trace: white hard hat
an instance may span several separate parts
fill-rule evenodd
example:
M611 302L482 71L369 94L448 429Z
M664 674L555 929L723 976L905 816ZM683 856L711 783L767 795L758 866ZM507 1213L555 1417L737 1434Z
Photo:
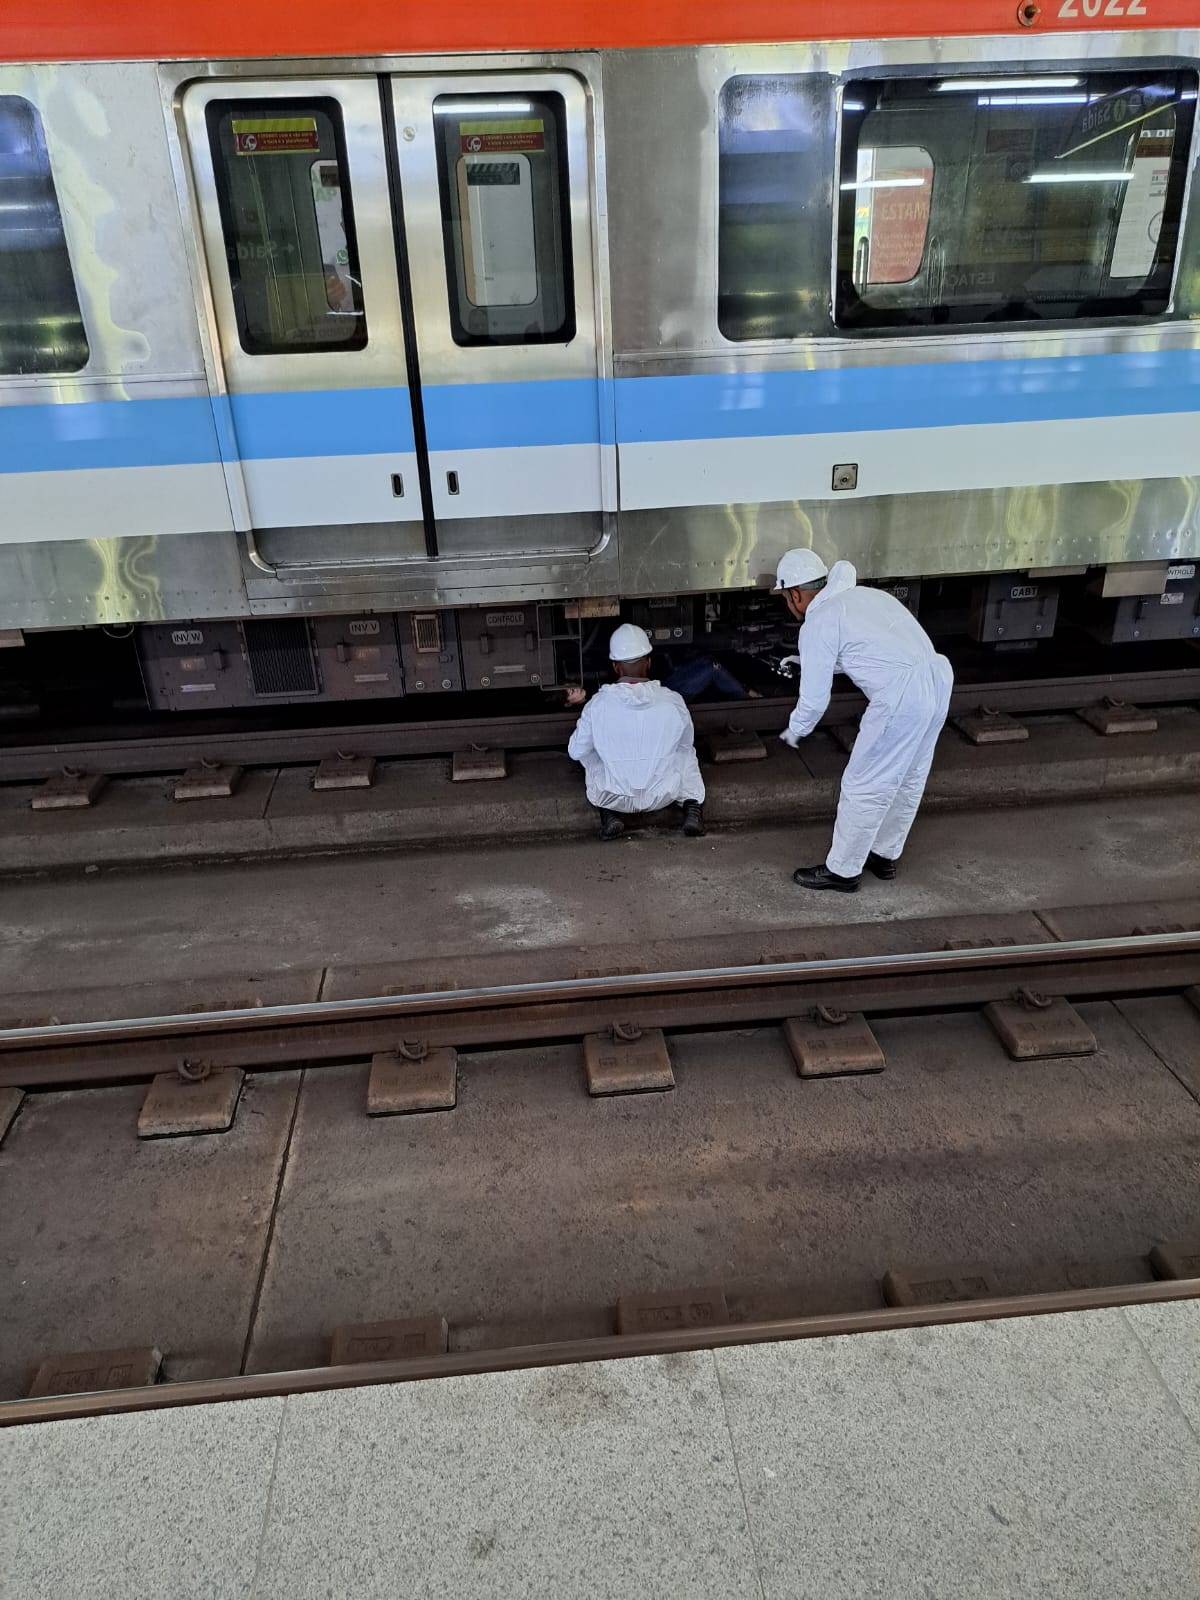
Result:
M777 583L771 592L777 593L783 590L811 585L828 576L828 567L815 552L808 548L796 548L788 551L781 557L777 570Z
M609 647L609 657L612 662L629 662L641 659L651 654L652 650L651 640L645 630L635 624L623 623L615 630L611 637Z

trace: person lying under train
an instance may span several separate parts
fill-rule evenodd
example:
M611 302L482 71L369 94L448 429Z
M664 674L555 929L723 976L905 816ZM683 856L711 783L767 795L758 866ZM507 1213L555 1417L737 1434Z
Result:
M660 669L665 666L666 672L663 681L668 688L676 692L688 703L701 699L744 700L749 697L759 698L755 691L748 691L724 662L710 655L690 650L668 650L660 651Z
M610 637L609 655L615 681L601 686L583 710L568 746L568 754L585 768L587 800L600 812L600 838L609 841L624 833L623 816L656 811L676 803L683 808L683 832L692 838L704 835L702 805L706 794L694 747L694 730L690 714L681 696L650 677L652 644L642 627L622 623ZM568 704L581 704L585 692L581 687L568 692Z
M807 889L855 892L865 865L877 878L892 880L924 791L938 737L946 720L954 678L950 662L936 651L924 629L900 601L882 590L859 587L854 566L838 560L830 570L811 549L788 550L779 563L775 589L801 626L799 638L800 695L781 739L793 748L814 729L828 706L835 672L847 675L869 700L842 782L831 848L823 864L796 869L793 881Z

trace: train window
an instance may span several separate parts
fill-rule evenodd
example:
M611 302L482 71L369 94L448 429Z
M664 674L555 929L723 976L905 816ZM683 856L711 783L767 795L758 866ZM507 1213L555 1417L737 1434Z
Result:
M350 189L343 145L340 106L330 98L299 101L220 101L209 103L207 117L234 305L241 345L254 355L362 349L367 340Z
M454 341L461 346L571 341L575 332L564 106L560 95L546 94L439 96L433 103L451 327Z
M1082 71L1022 77L908 79L852 83L844 96L836 319L843 328L867 329L1161 314L1169 304L1196 98L1196 77L1182 72L1097 73Z
M74 373L86 366L89 353L41 121L35 108L21 97L0 95L0 373L23 375Z
M828 331L830 256L827 218L832 201L833 131L829 114L830 80L825 75L732 78L721 89L719 111L718 327L731 340L785 338Z

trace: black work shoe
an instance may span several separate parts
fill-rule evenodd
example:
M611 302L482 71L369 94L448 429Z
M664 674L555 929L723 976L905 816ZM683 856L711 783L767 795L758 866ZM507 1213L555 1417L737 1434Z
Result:
M888 881L895 879L897 875L897 861L879 855L874 852L870 852L867 857L865 866L878 879Z
M599 836L602 841L610 841L621 837L626 829L624 823L618 815L610 811L602 811Z
M802 887L817 890L833 890L846 893L858 892L861 877L845 877L832 873L824 864L816 866L796 869L793 875L794 882Z
M704 837L706 832L701 803L694 800L690 800L683 803L683 816L682 833L688 837Z

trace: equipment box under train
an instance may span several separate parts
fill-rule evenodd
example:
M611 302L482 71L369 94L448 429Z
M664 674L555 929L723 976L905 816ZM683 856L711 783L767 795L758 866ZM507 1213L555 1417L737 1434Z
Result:
M1059 589L1057 583L1031 580L1019 574L999 574L977 582L972 593L969 629L970 637L981 643L1009 645L1039 641L1053 636L1058 612Z
M539 608L535 603L459 611L459 620L464 686L469 689L536 687L553 681L553 660L543 660Z
M578 678L578 625L556 629L557 608L518 603L492 607L390 614L147 625L138 631L138 651L149 703L156 710L226 709L264 703L336 702L477 689L552 687L559 679L558 657L564 653Z
M1100 618L1091 624L1089 631L1104 644L1116 644L1195 639L1200 639L1200 581L1195 563L1187 562L1169 569L1168 578L1161 594L1131 595L1103 602ZM1170 573L1179 573L1178 578L1171 578Z
M139 630L139 656L149 702L157 710L224 709L262 703L287 703L397 697L403 692L395 618L387 614L379 617L271 618L232 622L204 622L181 626L151 625Z
M241 629L235 621L184 625L150 625L138 630L139 656L149 704L156 710L194 710L223 709L246 705L255 699L243 650Z

